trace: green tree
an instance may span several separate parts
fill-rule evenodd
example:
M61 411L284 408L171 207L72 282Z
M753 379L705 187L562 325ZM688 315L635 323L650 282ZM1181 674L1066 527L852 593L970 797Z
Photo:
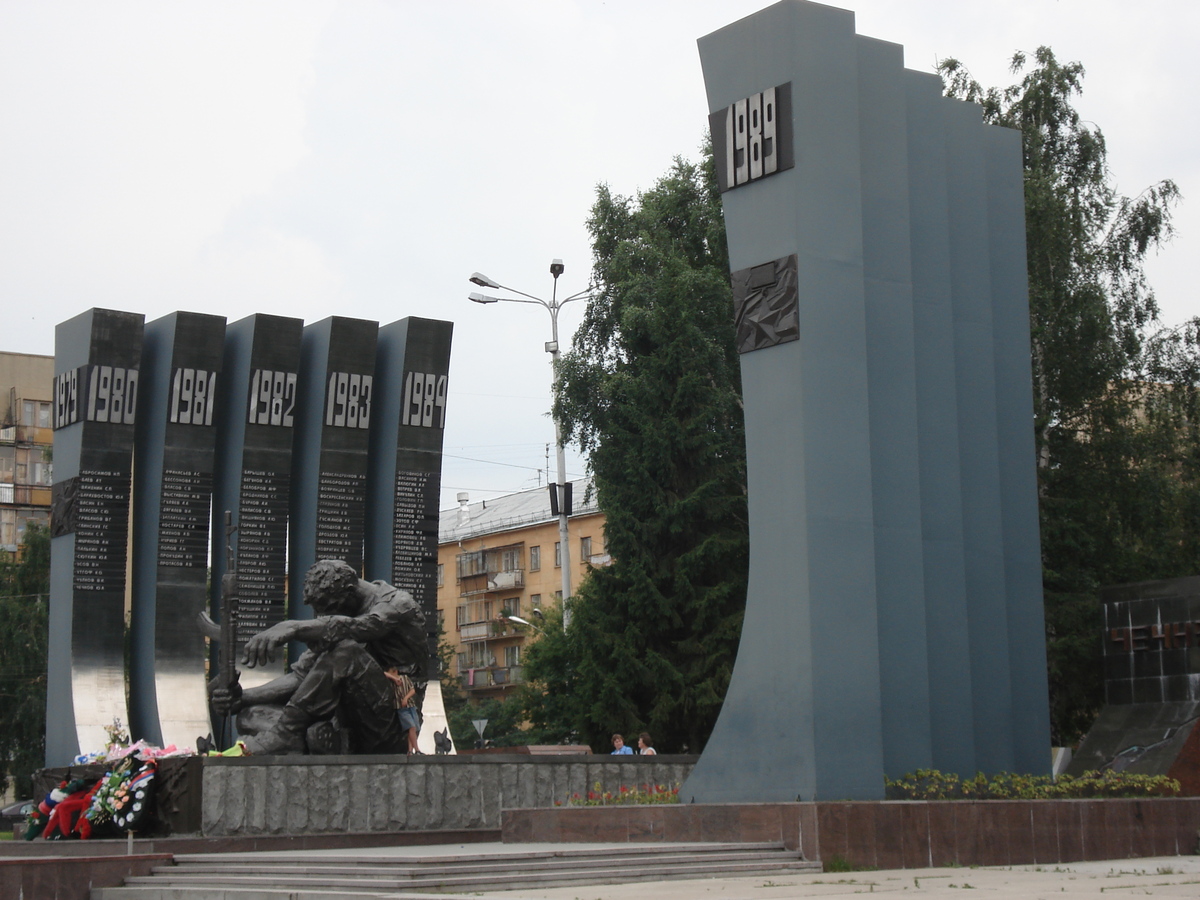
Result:
M523 704L517 692L501 701L489 699L478 703L470 703L460 676L455 674L454 649L445 639L444 627L439 626L438 656L439 660L442 697L451 737L456 748L463 750L474 748L479 737L471 720L488 719L484 737L497 747L523 745L531 742L523 729Z
M1166 179L1131 199L1114 188L1101 129L1084 122L1073 105L1082 88L1084 69L1078 62L1060 63L1049 48L1040 47L1032 59L1017 53L1010 70L1021 79L1010 87L983 89L955 59L939 64L948 95L982 103L985 121L1021 130L1023 137L1035 414L1053 732L1055 743L1071 743L1087 730L1103 702L1099 587L1108 584L1194 574L1200 570L1200 444L1197 440L1197 319L1173 329L1163 327L1143 268L1147 255L1171 237L1171 207L1180 199L1177 185Z
M31 797L32 786L30 775L44 764L44 750L48 632L49 557L50 536L47 528L30 522L26 528L19 557L0 564L0 778L4 787L13 782L20 797Z
M588 225L593 242L595 291L569 353L560 360L554 409L569 438L587 453L598 501L606 516L605 543L614 563L591 571L570 602L571 623L565 632L548 632L530 649L527 670L541 681L525 696L561 705L558 731L575 732L595 748L607 748L610 733L650 730L661 749L700 751L712 730L733 668L745 599L748 549L743 424L725 234L710 151L699 166L679 159L652 189L629 199L600 186ZM569 669L550 672L547 659L569 657ZM530 711L531 720L545 724L546 711ZM568 679L573 701L562 702Z

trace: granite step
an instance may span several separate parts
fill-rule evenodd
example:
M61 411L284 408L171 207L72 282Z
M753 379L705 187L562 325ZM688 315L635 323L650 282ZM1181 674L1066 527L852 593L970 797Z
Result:
M600 849L562 850L422 857L354 854L289 855L283 854L210 854L177 857L177 865L156 868L151 876L127 879L122 887L94 889L91 900L322 900L335 897L372 898L427 897L431 891L446 899L446 891L478 892L533 888L733 876L764 876L819 869L821 864L809 862L778 844L707 844L665 847L623 845Z
M446 861L442 859L431 860L424 864L409 860L405 864L381 865L378 859L353 861L342 859L331 863L284 861L213 860L202 862L181 858L173 865L156 867L152 874L172 877L188 875L237 874L243 871L259 875L319 875L365 877L385 876L398 877L478 875L516 871L549 871L567 867L576 871L597 868L609 868L615 863L611 856L567 857L550 855L501 859ZM709 864L779 859L778 848L746 852L712 850L704 851L704 861ZM640 856L623 856L625 863L663 866L692 864L695 853L661 853L652 857Z

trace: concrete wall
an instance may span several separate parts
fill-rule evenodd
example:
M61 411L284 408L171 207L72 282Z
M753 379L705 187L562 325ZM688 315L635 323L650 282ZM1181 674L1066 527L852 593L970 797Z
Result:
M585 794L599 783L601 792L652 783L671 787L684 781L690 773L696 756L661 755L654 757L567 756L533 757L526 755L481 755L400 757L390 756L273 758L270 762L248 758L206 758L203 769L202 832L205 836L400 831L431 829L499 828L501 808L553 807L576 793Z

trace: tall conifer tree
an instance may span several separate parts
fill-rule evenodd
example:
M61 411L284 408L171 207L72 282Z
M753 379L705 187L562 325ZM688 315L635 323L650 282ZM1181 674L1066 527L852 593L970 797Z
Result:
M568 633L551 631L528 654L527 671L537 689L532 717L536 726L551 726L553 719L597 748L606 747L610 733L649 730L660 749L700 751L712 729L730 677L744 609L748 552L743 425L724 224L709 152L700 166L679 159L652 189L634 198L619 197L601 186L588 225L593 239L595 292L569 353L561 359L555 408L570 438L587 452L600 507L606 515L605 544L613 563L590 572L571 602Z

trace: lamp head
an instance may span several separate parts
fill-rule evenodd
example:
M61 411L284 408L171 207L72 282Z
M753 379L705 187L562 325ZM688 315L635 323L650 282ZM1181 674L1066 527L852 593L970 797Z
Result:
M470 276L469 281L479 286L497 289L503 287L492 280L485 275L479 272L475 272Z
M485 304L495 303L498 302L498 298L491 297L475 292L469 293L469 300L476 303Z
M550 272L556 280L564 271L564 265L562 260L555 258L550 265Z

